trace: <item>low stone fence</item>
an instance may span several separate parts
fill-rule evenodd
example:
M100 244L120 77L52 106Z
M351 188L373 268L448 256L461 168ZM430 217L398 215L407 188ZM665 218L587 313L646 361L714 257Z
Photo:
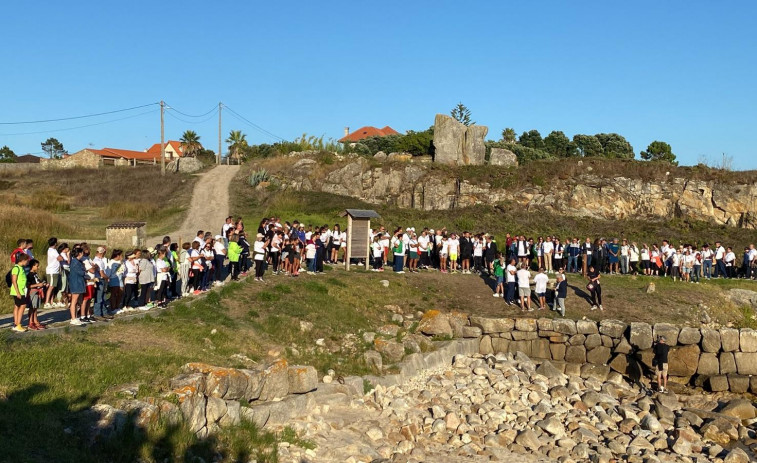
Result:
M535 359L547 359L564 372L572 375L607 374L611 369L636 380L652 369L653 341L663 334L671 347L669 355L669 381L703 387L713 392L729 390L736 393L757 392L757 331L751 329L679 327L668 323L627 323L617 320L603 320L599 322L588 320L516 318L490 318L470 316L464 329L448 330L450 315L429 311L420 322L419 329L426 334L446 334L456 330L458 336L477 337L480 341L479 352L483 354L506 352L521 352Z

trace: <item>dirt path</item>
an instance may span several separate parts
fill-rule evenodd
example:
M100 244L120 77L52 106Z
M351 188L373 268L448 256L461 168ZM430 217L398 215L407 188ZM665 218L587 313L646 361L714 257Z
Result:
M180 229L169 234L174 242L185 241L190 241L195 237L198 230L210 230L214 235L220 233L224 220L229 214L229 188L232 181L239 170L239 166L219 165L201 175L194 188L189 211ZM163 236L149 238L148 243L158 242Z

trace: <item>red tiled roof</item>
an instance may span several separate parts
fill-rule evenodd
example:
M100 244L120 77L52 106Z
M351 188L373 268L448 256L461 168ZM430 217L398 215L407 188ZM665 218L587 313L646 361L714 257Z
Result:
M175 152L179 154L180 157L184 155L184 151L180 141L171 140L166 142L166 147L172 146ZM147 151L147 153L156 154L159 158L161 151L161 143L156 143L150 147Z
M362 139L370 137L380 137L398 134L400 133L388 126L381 129L370 126L365 126L358 129L337 141L342 142L356 142Z

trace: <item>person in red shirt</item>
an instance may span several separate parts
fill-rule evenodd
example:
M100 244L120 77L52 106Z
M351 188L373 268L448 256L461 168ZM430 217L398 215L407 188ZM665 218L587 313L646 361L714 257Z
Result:
M25 239L19 239L17 242L17 248L13 250L10 256L11 262L15 265L17 261L17 257L19 254L26 254L26 248L27 240Z

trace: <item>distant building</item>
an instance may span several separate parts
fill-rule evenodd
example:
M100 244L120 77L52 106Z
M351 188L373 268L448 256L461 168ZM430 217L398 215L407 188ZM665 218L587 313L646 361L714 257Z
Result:
M399 132L388 126L380 129L372 126L366 126L358 129L349 134L349 128L345 128L345 136L337 141L344 143L352 143L357 142L365 138L374 137L381 137L400 134Z
M182 146L180 141L167 141L165 145L166 160L170 161L183 156L184 154L184 150ZM161 147L161 143L156 143L150 147L146 152L155 155L160 159Z
M24 155L18 156L17 155L15 163L39 164L40 162L40 157L34 155L28 154Z

